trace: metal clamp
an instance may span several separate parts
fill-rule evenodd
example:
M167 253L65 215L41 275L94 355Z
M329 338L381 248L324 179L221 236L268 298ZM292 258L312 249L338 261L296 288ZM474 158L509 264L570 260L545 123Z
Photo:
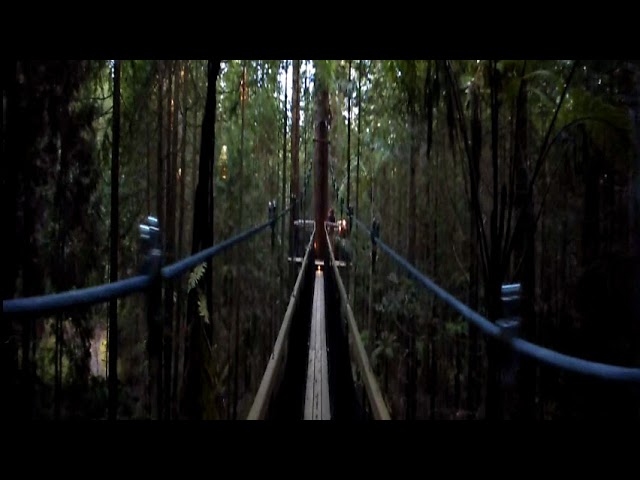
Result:
M158 219L152 216L148 216L143 223L139 224L139 229L141 244L141 249L144 253L143 262L141 268L143 274L154 276L159 274L162 264L162 245Z

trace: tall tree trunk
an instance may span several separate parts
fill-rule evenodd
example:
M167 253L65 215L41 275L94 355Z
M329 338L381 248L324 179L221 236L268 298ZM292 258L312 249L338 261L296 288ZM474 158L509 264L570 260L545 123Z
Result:
M115 60L113 67L113 106L112 129L112 157L111 182L110 242L110 282L114 284L118 279L119 218L119 177L120 129L120 81L121 65L119 60ZM117 373L118 345L117 298L109 302L109 365L108 375L109 398L108 419L113 420L117 419L118 399L118 377Z
M301 60L295 60L293 64L293 99L292 111L293 109L291 144L291 173L290 190L291 194L296 200L300 200L299 168L300 130L300 76ZM294 220L299 217L299 207L297 206L290 211L290 232L291 230L289 251L291 258L295 256L298 243L297 229L294 228ZM295 265L292 260L291 266ZM296 271L292 268L291 272ZM291 275L290 279L294 278Z
M181 258L184 254L184 243L186 192L187 167L186 156L188 117L187 112L188 96L189 62L185 62L184 69L182 97L183 108L181 142L181 148L180 152L181 162L179 179L180 185L180 199L178 229L177 256ZM177 296L177 305L176 318L174 332L174 358L172 372L172 382L171 386L172 394L172 416L175 418L177 414L178 383L179 365L181 361L180 350L183 343L182 327L183 323L184 286L179 286ZM193 127L194 133L197 129L194 123ZM195 108L192 103L191 108Z
M410 102L409 132L410 130L411 140L409 164L409 187L408 210L406 218L408 218L408 246L407 259L410 264L415 264L416 254L416 233L417 229L416 214L416 206L417 202L416 193L416 169L419 152L420 142L418 134L418 119L412 104ZM415 342L417 333L415 324L416 320L412 313L408 315L407 322L408 329L407 342L407 384L406 388L407 396L407 406L406 419L413 420L416 416L417 394L416 383L416 355Z
M19 207L18 190L20 179L20 166L23 159L19 152L19 141L24 135L20 120L17 73L18 61L6 62L2 72L2 82L3 98L7 103L3 102L2 143L2 174L0 178L3 195L3 211L6 228L2 258L2 299L12 299L16 292L16 283L19 267L19 258L16 254L19 250L18 215ZM14 335L14 326L11 320L4 318L0 322L0 374L2 379L3 393L0 397L0 415L9 419L17 411L18 401L18 350Z
M23 70L25 95L34 96L34 106L21 107L20 116L20 125L16 125L17 145L16 156L13 160L22 168L23 203L22 234L19 238L26 239L19 246L18 250L19 259L22 269L22 290L21 295L25 297L42 294L44 290L44 274L41 264L38 260L40 251L36 239L38 219L43 215L42 189L45 176L39 163L34 156L33 146L29 144L37 139L37 134L33 130L32 122L36 121L36 115L41 115L34 83L33 70L38 67L31 62L25 61L20 63ZM33 414L35 360L33 355L32 344L35 328L35 319L27 319L22 322L22 362L23 398L21 402L21 411L26 418L31 418ZM19 132L19 128L25 129L27 133Z
M351 118L352 114L351 107L352 92L351 83L351 73L352 61L349 59L348 68L348 76L347 99L348 106L347 121L347 180L347 209L351 208L351 148L350 150L351 142ZM345 269L344 275L346 282L346 292L351 298L351 303L353 306L353 294L352 290L353 285L351 281L351 274L350 269ZM351 221L348 226L348 232L352 230Z
M488 270L488 284L485 290L485 298L489 319L494 322L500 318L501 312L500 290L503 276L501 257L501 248L502 242L498 223L499 207L499 184L498 180L499 168L498 157L499 141L499 82L496 61L491 61L490 85L491 99L491 144L493 183L492 207L490 219L490 254ZM502 418L503 410L502 396L500 388L497 342L489 342L488 353L487 417L490 421Z
M357 135L356 154L357 158L356 163L356 179L355 202L355 209L354 211L355 217L359 219L359 191L360 169L361 143L361 126L362 108L361 95L363 64L362 66L363 61L361 59L358 64L358 85L357 90L358 114ZM362 318L359 314L358 307L359 304L357 295L358 279L358 273L357 262L354 262L354 280L353 303L356 309L355 313L357 317ZM361 273L360 277L364 279L364 273Z
M482 126L479 94L477 85L473 83L470 88L471 130L471 141L469 163L470 190L469 219L469 271L470 275L469 292L469 306L476 311L479 306L479 289L480 271L479 258L482 254L481 244L482 240L480 229L482 214L479 201L480 171L480 161L482 153ZM476 417L482 400L481 373L482 369L481 344L480 332L473 326L469 326L467 397L467 409ZM454 145L452 145L454 156L456 152Z
M192 143L192 154L191 177L191 192L196 192L198 176L198 159L199 151L197 139L198 129L198 108L200 104L198 100L197 105L194 99L193 114ZM198 85L200 75L198 74L199 70L197 62L194 69L194 81L195 85ZM191 238L193 238L193 231L196 226L192 223L190 228ZM195 202L193 202L191 206L191 215L193 215L195 208Z
M431 385L430 416L433 421L436 415L436 409L437 393L439 385L438 380L438 352L437 348L438 342L438 322L437 303L435 299L432 299L431 326L429 334L429 346L431 363L429 367L430 371ZM432 272L434 280L438 278L438 260L439 256L438 249L438 230L437 213L433 218L433 239ZM438 192L436 186L433 187L433 198L434 212L438 212ZM434 165L434 170L439 169Z
M347 101L348 105L347 124L347 207L351 207L351 199L350 195L351 187L350 176L351 170L350 166L351 162L350 148L351 140L351 76L351 65L352 61L349 59L348 70L348 83L347 94L348 96Z
M532 194L527 194L529 176L527 172L528 158L528 108L526 80L522 79L516 105L515 147L514 156L514 167L516 172L516 183L514 204L517 212L523 215L524 225L520 235L515 239L514 250L516 262L521 267L513 274L517 281L521 283L522 288L521 319L522 323L520 335L532 342L537 343L536 317L534 308L535 292L535 231ZM536 418L535 402L536 398L536 363L529 359L522 359L518 376L518 391L517 418L531 420Z
M374 256L373 247L372 245L371 258L371 266L369 274L368 293L367 313L368 317L367 323L369 332L369 337L371 340L371 346L375 345L377 330L374 325L373 320L373 288L374 264L373 260ZM371 221L375 220L374 187L375 176L373 173L373 156L370 156L370 171L372 172L369 191L369 197L371 217Z
M157 108L158 149L157 154L157 216L161 230L165 228L164 221L164 161L164 141L163 143L164 133L163 102L164 80L164 66L163 61L158 61L158 85Z
M582 253L582 264L583 268L587 268L598 258L600 251L600 192L599 183L601 170L599 157L591 152L591 146L587 134L586 129L581 129L582 133L582 151L584 168L583 171L585 186L582 237L581 241Z
M161 327L157 326L158 319L150 319L148 326L148 340L147 345L148 363L149 399L151 417L155 419L161 418L162 364L162 340ZM164 121L163 114L165 65L162 61L158 61L158 77L157 116L158 141L157 162L157 218L159 223L160 231L163 232L165 228L164 222L165 218L164 213L165 204L164 195L164 140Z
M202 335L213 337L212 297L212 259L207 264L202 287L192 289L188 297L188 323L189 341L185 346L186 381L184 396L184 411L188 419L202 419L204 411L202 380L205 376L204 353L206 342ZM207 93L202 128L198 184L195 192L192 254L213 245L213 181L212 172L214 168L215 150L216 86L221 60L209 60ZM211 326L206 330L203 320L198 314L197 307L199 292L203 292L207 299L207 307Z
M326 241L326 236L324 233L324 223L327 214L328 194L328 149L329 95L327 86L323 81L316 91L316 116L314 157L315 171L315 187L314 192L315 218L316 230L315 237L316 259L323 259L327 248Z
M176 191L177 158L178 154L178 114L180 107L180 97L179 93L180 71L178 62L174 61L171 66L169 90L168 95L168 110L167 115L169 128L167 133L170 141L167 151L166 200L166 252L165 259L167 263L173 263L175 259ZM165 282L164 311L165 318L164 333L163 366L163 417L168 420L171 414L172 392L172 383L171 379L172 367L173 343L174 299L174 281ZM173 80L170 79L173 72Z
M240 87L241 93L241 139L239 163L238 188L238 228L242 231L243 211L243 180L244 144L245 122L245 105L247 88L246 63L243 67L241 83ZM237 420L237 406L239 398L238 387L239 365L239 340L241 327L240 314L240 292L243 286L239 285L236 289L235 310L235 326L234 351L235 355L234 362L234 379L233 402L233 411L232 416L233 420ZM241 283L242 273L237 276L237 284ZM238 257L236 255L236 264L241 271L243 265L237 265L237 261Z
M282 156L281 198L280 209L284 209L287 205L286 198L286 180L287 138L287 132L288 114L287 110L288 96L288 61L285 60L284 64L285 74L285 79L284 88L285 92L283 108L283 123ZM278 296L280 304L284 307L285 301L284 296L284 275L282 269L282 260L284 255L285 233L285 221L280 221L280 253L278 261L280 282L280 287Z
M151 143L150 122L145 122L146 148L146 171L147 175L146 188L146 211L147 215L151 215L151 163L152 159L151 148Z
M635 278L633 291L631 295L632 301L631 310L632 318L640 319L640 64L636 61L628 63L629 73L629 80L623 92L625 96L624 100L627 106L631 125L633 166L631 170L630 181L630 221L629 229L631 233L630 239L631 243L631 253L635 260L635 270L632 274ZM632 349L637 352L635 362L640 361L640 340L636 335Z

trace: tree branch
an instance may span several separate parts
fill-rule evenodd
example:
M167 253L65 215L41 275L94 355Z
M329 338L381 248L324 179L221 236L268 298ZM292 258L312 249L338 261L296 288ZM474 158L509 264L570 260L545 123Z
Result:
M536 162L533 175L529 183L527 191L527 197L533 196L533 189L537 175L538 175L544 160L551 146L549 139L565 97L572 78L578 66L577 59L573 64L566 81L562 93L555 110L554 115L547 130L540 153ZM504 259L508 258L513 248L513 240L521 228L523 217L524 219L524 210L521 210L519 214L512 234L507 243L505 238L505 245L507 245L503 252L502 257Z

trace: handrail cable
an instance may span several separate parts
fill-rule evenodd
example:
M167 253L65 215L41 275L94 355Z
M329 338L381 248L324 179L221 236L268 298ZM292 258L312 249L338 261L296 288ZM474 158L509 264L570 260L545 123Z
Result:
M573 357L529 342L521 338L509 336L497 325L478 313L446 291L425 275L419 271L404 258L388 246L378 237L372 234L369 228L358 219L354 217L355 223L371 236L372 240L376 244L400 266L404 268L419 284L441 299L484 333L505 343L511 348L524 355L535 359L545 364L565 370L606 380L635 383L640 384L640 368L626 367L606 364Z
M50 313L72 307L93 305L142 291L150 286L152 279L152 275L139 275L110 283L64 292L45 295L3 300L3 314L21 315ZM254 236L275 223L290 211L299 200L295 201L274 218L262 224L249 229L233 237L165 267L161 271L161 279L171 279L181 275L203 262L223 252L229 248Z

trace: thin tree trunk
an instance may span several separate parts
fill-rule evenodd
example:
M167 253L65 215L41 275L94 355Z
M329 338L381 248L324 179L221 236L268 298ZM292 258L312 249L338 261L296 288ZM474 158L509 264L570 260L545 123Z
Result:
M22 159L18 154L18 141L22 136L19 119L18 83L17 78L18 61L6 62L1 74L2 82L3 100L6 99L6 107L3 101L2 141L2 154L3 158L0 179L3 197L3 218L5 223L4 244L2 259L2 299L12 299L16 292L16 282L19 266L18 246L19 242L18 223L19 200L18 196L20 163ZM0 415L4 418L9 418L17 412L18 398L18 350L15 338L13 321L3 318L0 322L0 378L2 378L3 393L0 397Z
M213 334L212 299L212 261L208 259L202 288L193 288L188 297L188 321L189 341L185 347L186 381L184 396L185 412L188 419L202 419L204 412L202 380L205 374L204 355L206 341L202 335L208 335L211 339ZM214 170L215 148L216 96L216 86L221 60L208 60L208 85L202 129L199 168L199 177L195 195L192 254L213 245L213 179L211 170ZM207 330L197 310L198 292L203 292L207 299L207 307L211 324Z
M300 130L300 76L301 60L296 60L293 64L293 103L292 107L293 111L291 143L291 175L290 190L292 197L296 200L300 200L299 168ZM294 227L294 221L299 215L299 208L297 206L290 211L290 230L292 233L290 236L290 246L289 250L291 258L295 256L298 239L297 231ZM293 268L294 263L292 260L291 265L291 272L296 271ZM293 280L293 275L291 275L289 280Z
M168 119L170 127L168 132L171 139L170 147L168 151L167 160L168 164L166 182L167 187L166 238L166 263L173 263L176 256L175 234L176 218L176 183L178 148L178 113L180 109L180 67L178 62L174 61L172 66L173 74L173 85L170 84ZM171 415L172 393L172 364L174 353L174 281L167 281L165 289L165 315L164 356L163 360L164 374L164 389L163 414L165 419L169 419Z
M499 203L498 163L499 135L499 112L498 95L499 89L496 62L492 60L490 77L491 107L491 143L493 180L492 207L490 219L490 234L491 242L488 275L488 284L485 293L485 298L489 319L494 322L501 317L500 288L503 276L500 249L502 244L498 225ZM503 412L502 394L500 388L497 343L490 341L488 351L487 418L493 420L502 418Z
M115 60L113 67L113 86L114 90L113 97L112 140L111 196L110 229L110 283L117 282L118 276L119 219L119 177L120 129L120 76L121 66L119 60ZM109 402L108 415L109 420L117 419L118 399L118 377L117 372L118 344L117 299L113 299L109 303L109 375L108 379L109 395L108 404Z
M288 61L285 60L284 64L285 72L285 80L284 87L285 93L283 109L283 133L282 168L281 172L282 174L280 210L286 208L286 179L287 139L287 130L288 114L287 110L288 94ZM285 232L285 222L280 220L280 253L278 261L280 282L279 299L279 303L284 307L285 300L283 296L284 294L284 277L282 269L282 261L284 254Z
M164 167L163 150L164 144L163 140L164 136L163 123L164 125L163 110L164 73L164 68L163 61L159 61L158 74L157 120L158 138L157 165L157 216L161 230L165 228L164 221Z
M518 212L524 210L524 227L514 246L516 262L522 266L515 274L515 278L521 282L522 288L522 306L521 315L522 319L521 336L537 344L536 319L534 307L535 287L535 247L533 203L532 194L526 194L529 181L527 172L528 156L528 115L527 88L526 81L522 80L516 106L516 123L514 160L516 172L516 183L515 206ZM518 380L518 393L517 418L531 420L536 418L535 408L536 394L536 364L527 358L522 360Z
M147 215L151 215L151 155L151 141L150 126L150 122L145 122L146 144L146 170L147 174L146 193L146 209Z
M480 158L482 150L482 129L479 94L475 83L470 90L471 110L472 114L471 131L470 188L471 201L469 206L470 216L469 235L470 239L469 262L470 279L469 288L469 306L476 311L479 305L479 267L478 262L480 237L477 226L479 222L478 218L482 213L475 207L479 204L475 200L478 195L480 180ZM476 416L481 400L481 392L480 373L481 369L480 338L479 333L474 326L469 326L469 335L468 374L467 399L467 409ZM452 152L455 154L455 147Z
M324 223L327 214L328 192L328 154L329 96L327 86L323 81L315 91L316 95L316 117L314 159L315 167L315 184L314 195L316 232L315 235L316 259L324 259L327 250L326 239L324 232Z
M191 192L195 194L197 186L198 174L198 157L199 153L197 132L198 134L198 109L194 99L193 114L192 143L192 155L191 178ZM199 77L198 73L199 69L196 63L196 67L194 70L194 76L195 84L198 85ZM195 202L193 202L191 206L191 215L193 216L195 209ZM194 224L192 223L190 228L191 238L193 238ZM197 105L199 106L199 101Z
M358 114L357 135L356 156L357 154L356 167L356 176L355 207L354 214L355 212L355 217L359 219L359 191L360 169L361 143L361 125L362 111L361 92L363 68L362 61L361 59L358 64L358 88L357 92L358 98ZM358 306L357 290L358 282L358 274L357 261L354 264L354 282L353 305ZM356 316L361 318L358 311L356 311Z
M435 419L438 384L438 359L437 355L438 321L437 305L436 301L432 300L432 306L431 323L429 343L430 343L430 356L431 360L430 371L431 384L430 416L433 421ZM438 250L438 216L434 213L432 226L433 230L433 245L432 266L433 278L438 279L438 259L439 255ZM433 199L434 211L438 212L438 193L434 185L433 192ZM434 169L437 170L434 164Z
M633 283L634 287L631 295L632 301L631 310L632 318L640 318L640 66L637 61L628 63L630 80L627 84L628 88L624 91L631 127L633 164L630 177L632 182L629 189L629 211L631 215L629 225L631 247L630 251L635 260L635 267L632 274L634 278ZM631 346L632 351L637 352L634 361L640 361L640 340L637 334Z
M162 396L162 326L158 327L156 322L161 322L161 319L154 319L152 323L148 323L148 340L147 345L149 372L149 397L151 418L160 419L162 414L161 410ZM157 214L160 230L164 236L165 220L164 172L165 168L164 161L164 121L163 114L165 65L161 60L158 66L158 95L157 99L158 117L157 121L158 135L157 170Z
M348 69L348 83L347 94L348 96L347 101L348 105L347 126L347 209L351 206L350 190L351 190L350 176L351 170L350 166L351 162L350 148L351 140L351 64L351 60L349 60Z
M351 208L351 198L350 194L351 190L351 151L350 147L351 143L351 100L352 96L351 85L351 73L352 61L349 59L348 68L348 76L347 99L348 107L347 122L347 209ZM351 290L352 286L350 269L345 269L344 275L346 282L346 293L351 296L351 302L353 305L353 294ZM348 230L350 232L352 228L351 222L349 223Z
M184 113L182 119L181 149L180 153L181 163L179 179L180 185L180 196L179 219L177 253L178 258L184 256L184 243L186 190L186 177L187 166L186 161L187 127L188 127L187 116L188 91L187 87L189 78L189 62L185 62L184 69L184 76L182 84L183 90L183 95ZM179 365L181 362L180 350L183 343L182 324L184 297L184 286L180 285L178 289L177 300L177 308L174 332L174 356L172 374L172 382L171 386L172 394L172 415L175 419L178 413L178 406L177 402L178 394L178 383ZM194 123L193 128L195 133L196 127ZM191 107L195 109L192 103Z
M245 117L246 85L246 64L243 65L241 85L241 139L239 163L238 188L238 228L242 230L243 201L243 177L244 145ZM234 379L233 402L233 411L232 416L233 420L237 420L237 406L239 398L238 387L239 365L239 341L241 325L240 316L240 293L242 290L241 284L236 287L235 328L234 351L235 355L234 362ZM241 281L242 275L238 275L237 280L238 285ZM240 270L242 265L237 265Z

